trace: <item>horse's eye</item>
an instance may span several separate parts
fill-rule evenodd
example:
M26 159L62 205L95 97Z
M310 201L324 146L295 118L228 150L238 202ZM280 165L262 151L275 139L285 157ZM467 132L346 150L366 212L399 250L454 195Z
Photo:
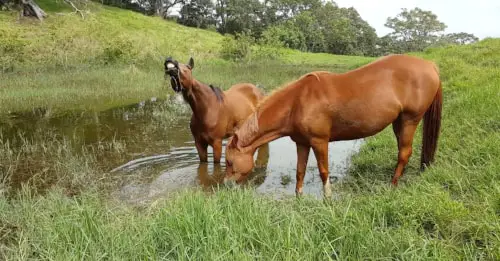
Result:
M226 161L226 166L231 167L232 165L232 163L228 161Z

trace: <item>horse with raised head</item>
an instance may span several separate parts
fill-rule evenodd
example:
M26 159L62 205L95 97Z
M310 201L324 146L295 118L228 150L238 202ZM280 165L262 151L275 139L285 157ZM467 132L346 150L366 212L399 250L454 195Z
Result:
M194 139L200 162L207 162L208 158L207 151L208 145L212 146L214 163L219 163L221 158L222 150L222 140L232 135L237 127L241 126L247 117L254 112L258 103L264 96L260 89L254 85L249 83L241 83L231 86L228 90L224 91L217 87L205 84L193 78L192 71L194 67L194 61L191 57L188 64L183 64L169 57L164 61L165 77L170 79L173 90L178 93L182 93L183 98L190 106L193 112L190 124L190 129Z
M397 140L398 152L398 160L392 180L393 184L397 186L400 177L412 154L412 143L415 132L420 121L424 119L421 160L422 170L433 161L440 130L442 103L442 89L437 66L433 63L419 58L405 55L390 55L346 73L312 72L305 75L268 96L259 104L257 109L228 142L226 149L226 181L241 179L253 169L252 156L258 146L288 135L297 145L296 195L302 194L302 188L309 153L311 147L317 160L325 196L331 196L330 188L328 164L328 144L333 141L350 140L368 137L377 134L391 124Z

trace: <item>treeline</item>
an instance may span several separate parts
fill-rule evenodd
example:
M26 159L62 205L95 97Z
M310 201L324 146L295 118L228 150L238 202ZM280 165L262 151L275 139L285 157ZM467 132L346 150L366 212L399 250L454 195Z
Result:
M400 53L416 51L421 51L428 47L450 44L466 44L475 42L479 39L472 34L464 33L443 34L447 26L438 20L437 16L431 12L416 8L411 10L403 9L401 13L387 19L385 26L392 29L392 33L379 38L372 26L362 19L355 8L341 8L334 1L314 0L207 0L139 0L134 3L134 10L151 15L159 15L167 19L174 19L179 23L187 26L215 30L222 34L241 35L251 36L256 42L269 45L282 46L308 52L324 52L336 54L375 56L391 53ZM130 0L101 0L106 4L129 8ZM179 15L175 16L169 15L174 7L180 7Z
M148 15L156 15L192 27L213 30L225 35L229 35L263 45L278 47L285 47L308 52L325 52L335 54L373 56L384 55L390 53L403 53L423 50L429 47L451 44L466 44L475 42L479 39L470 33L463 33L443 34L447 26L438 20L437 16L431 12L416 8L411 10L403 9L401 13L393 17L388 17L385 26L392 29L391 33L379 38L372 26L362 19L355 8L341 8L334 1L328 0L92 0L104 4L132 10ZM174 9L180 10L178 15L171 15ZM19 0L0 0L1 1L21 1Z

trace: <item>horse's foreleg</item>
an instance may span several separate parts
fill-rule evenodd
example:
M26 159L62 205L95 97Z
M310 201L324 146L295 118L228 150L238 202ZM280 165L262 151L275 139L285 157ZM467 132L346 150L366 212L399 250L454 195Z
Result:
M296 142L297 154L297 160L296 181L296 196L298 196L302 195L303 191L303 183L305 174L310 150L310 146L297 143Z
M270 144L266 143L264 144L258 148L257 154L257 158L255 162L255 167L259 168L267 166L269 158L269 145Z
M214 163L220 163L222 152L222 139L217 139L215 140L214 140L213 144L212 144L214 156Z
M320 142L316 142L312 143L312 147L316 158L317 159L318 167L323 184L324 195L327 199L331 197L331 188L329 179L328 162L328 141L318 141Z
M200 162L208 162L208 152L207 154L208 143L198 139L195 139L195 146L197 150L199 156Z
M392 184L396 186L398 185L398 180L403 173L404 169L408 162L412 154L412 145L414 136L418 123L410 122L403 122L400 127L399 135L395 135L398 137L398 162L395 170L393 179L392 180Z

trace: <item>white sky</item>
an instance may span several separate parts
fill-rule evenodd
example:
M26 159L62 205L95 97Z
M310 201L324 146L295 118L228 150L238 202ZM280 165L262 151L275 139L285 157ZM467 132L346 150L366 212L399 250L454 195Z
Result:
M430 11L437 15L438 19L448 26L446 30L447 33L458 32L464 32L471 33L482 39L485 37L500 37L500 0L398 0L333 0L341 7L354 7L363 19L376 29L378 35L383 36L391 31L383 25L388 17L393 17L400 13L402 8L406 8L411 9L415 7Z

